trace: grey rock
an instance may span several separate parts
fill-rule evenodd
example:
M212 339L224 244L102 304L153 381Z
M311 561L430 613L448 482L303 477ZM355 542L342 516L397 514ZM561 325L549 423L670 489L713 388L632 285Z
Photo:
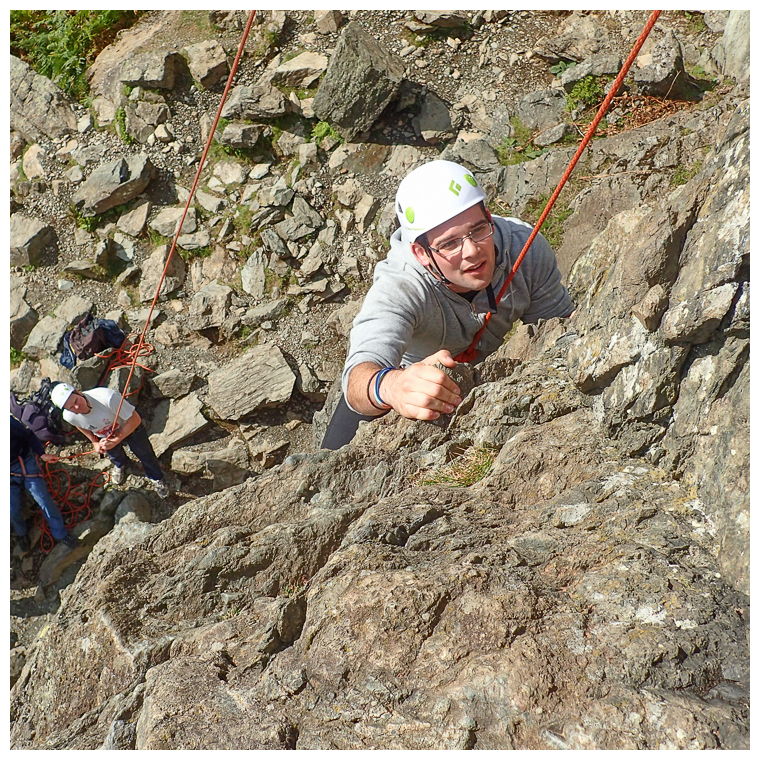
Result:
M241 279L243 290L255 298L259 299L264 297L266 284L265 260L262 250L257 250L249 257L241 271Z
M185 211L184 206L180 207L163 209L149 222L149 226L164 237L173 238L176 234ZM181 233L188 234L195 232L197 228L197 218L195 209L192 207L188 209L182 224Z
M97 167L77 190L72 197L72 201L84 216L95 216L115 207L127 203L141 194L153 177L154 167L146 153L125 158L119 159Z
M472 170L482 172L496 170L501 166L494 150L481 133L470 133L460 132L456 141L445 148L440 155L440 159L453 161L462 163Z
M150 504L146 498L140 493L135 491L131 491L120 501L115 511L114 517L114 521L116 525L129 521L150 522L152 513Z
M172 369L154 376L152 382L162 397L175 398L179 398L189 393L195 380L195 375L176 369Z
M562 23L556 37L544 37L538 40L535 45L535 53L551 63L557 63L562 60L569 60L579 62L599 53L609 47L609 32L594 16L575 11Z
M529 130L541 130L553 127L562 121L566 108L566 100L564 92L560 89L549 88L532 92L519 99L514 113Z
M549 128L540 133L533 139L533 143L540 147L551 145L559 142L567 136L575 134L575 128L568 124L562 123Z
M276 321L283 314L288 302L284 297L265 303L247 310L242 320L244 325L252 327L258 327L263 321Z
M315 27L320 34L332 34L337 32L340 28L344 19L341 11L335 10L327 10L323 11L315 11Z
M155 249L151 255L142 263L139 287L139 296L142 302L148 302L153 300L165 269L170 250L169 245L162 245ZM165 299L170 294L182 287L186 277L186 267L182 258L175 250L160 286L159 297Z
M236 120L249 120L270 119L285 115L290 109L289 102L281 92L270 84L263 83L255 86L238 85L231 90L222 112L222 118Z
M351 22L342 31L326 72L313 103L313 111L320 119L328 121L347 141L370 127L397 93L404 73L403 63L393 54L381 48L373 38L356 22Z
M632 309L632 314L651 332L655 331L659 327L661 318L667 308L668 302L667 295L662 286L658 284L651 288L640 304L635 305Z
M651 63L641 67L633 67L633 79L641 91L652 96L682 100L695 100L701 97L700 90L690 75L685 71L681 47L673 32L669 31L656 43L651 52Z
M31 331L37 323L39 316L37 312L26 302L24 298L26 290L24 286L20 288L12 288L10 292L10 344L13 348L21 350L28 338Z
M216 40L207 40L184 47L183 52L187 59L188 67L193 78L205 88L210 89L227 78L229 70L226 53L220 43Z
M160 324L155 330L153 335L154 341L163 346L170 347L185 347L194 348L200 350L206 350L212 345L209 339L192 330L182 322L166 321Z
M750 71L750 28L749 11L745 10L730 11L722 39L720 44L725 52L725 57L723 65L723 71L727 76L731 76L740 81L748 79Z
M91 299L75 295L72 295L55 309L55 316L66 320L68 324L72 325L77 323L81 320L92 310L94 305Z
M121 67L119 77L121 82L131 86L148 88L152 89L156 88L169 90L173 89L178 66L184 62L177 52L165 50L157 50L133 55L123 61Z
M196 393L190 393L181 399L159 402L150 424L149 431L149 437L155 453L159 457L173 446L203 429L209 424L209 420L203 415L202 410L203 405Z
M275 69L271 80L273 85L282 85L290 87L297 87L310 88L327 68L328 64L328 58L322 54L306 51L281 64Z
M242 356L232 361L225 367L211 373L208 378L208 403L222 419L237 420L261 407L282 404L290 398L295 382L295 376L278 347L268 346L257 346L250 349Z
M421 23L427 26L442 29L461 29L466 27L468 23L468 15L463 11L419 11L414 11L414 17Z
M227 145L236 149L248 149L253 148L264 130L264 126L240 122L231 122L225 127L219 140L222 145Z
M132 210L121 215L117 222L117 227L125 233L133 237L138 237L142 232L144 228L151 210L151 203L147 200L136 205Z
M24 266L37 264L47 249L57 248L57 236L54 228L38 219L19 212L11 215L10 220L10 266Z
M619 56L604 54L598 54L590 56L579 64L569 67L562 73L561 78L562 87L566 92L570 93L576 84L581 81L587 76L600 77L605 76L614 78L619 72L622 66L622 61Z
M10 127L22 135L30 143L44 136L56 139L76 132L76 116L72 107L72 103L64 93L46 77L36 73L27 63L12 55L10 55Z
M40 145L36 144L29 147L23 157L22 165L24 173L28 180L44 179L46 175L44 164L47 155Z
M220 327L228 317L231 301L232 289L228 286L219 284L214 281L202 287L192 298L186 323L191 330L201 330L213 327Z
M29 357L35 359L41 359L50 354L55 354L63 336L68 328L68 321L52 316L45 316L36 324L30 332L22 350Z
M444 142L454 137L456 130L449 110L445 103L435 93L428 91L423 102L420 113L411 121L415 130L426 142L433 143Z

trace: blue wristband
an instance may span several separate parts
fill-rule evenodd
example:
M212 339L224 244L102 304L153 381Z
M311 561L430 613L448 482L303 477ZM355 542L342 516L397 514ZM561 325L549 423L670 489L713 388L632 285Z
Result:
M379 392L381 380L387 373L397 368L394 367L387 367L380 370L377 374L375 379L374 392L377 401L381 404L386 407L390 407L390 405L383 401L381 397Z

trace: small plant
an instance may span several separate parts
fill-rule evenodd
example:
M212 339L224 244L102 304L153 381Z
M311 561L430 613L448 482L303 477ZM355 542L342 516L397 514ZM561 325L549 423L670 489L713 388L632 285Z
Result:
M72 218L76 226L90 233L93 233L101 223L101 217L97 215L89 217L84 215L73 205L71 205L69 210Z
M189 262L198 259L208 258L212 255L213 251L211 247L207 246L189 250L184 249L178 246L176 250L184 261Z
M563 73L567 70L576 66L576 62L572 61L561 61L556 64L550 67L549 66L549 71L558 77L561 77Z
M568 110L573 111L582 104L584 108L597 105L603 100L604 96L603 86L598 78L588 74L583 80L576 83L572 90L567 97L567 106Z
M114 40L118 31L133 25L144 11L122 10L11 10L10 15L10 41L11 53L26 61L37 72L50 78L69 95L77 99L84 97L89 91L84 72L101 50Z
M305 588L308 582L308 578L304 575L301 575L298 579L291 583L283 585L280 590L283 595L289 598L293 598L301 594Z
M559 248L562 242L564 231L564 222L572 215L573 211L565 202L557 200L543 224L540 231L555 251ZM549 199L548 195L529 201L523 215L526 221L535 224L543 212Z
M10 349L10 364L12 370L17 367L27 358L24 353L11 346Z
M311 142L319 143L326 137L331 137L342 144L345 141L327 121L321 121L316 124L312 130L310 138Z
M126 125L126 112L123 106L121 106L116 110L114 122L116 126L117 134L122 141L127 144L130 145L135 143L135 139L128 133Z
M676 168L671 176L671 184L674 186L678 186L686 184L690 180L701 170L702 165L702 161L698 161L689 168L680 165Z
M422 485L447 485L455 487L467 487L483 479L490 469L493 463L495 455L494 450L483 447L471 447L460 457L442 467L436 469L416 478L417 482Z

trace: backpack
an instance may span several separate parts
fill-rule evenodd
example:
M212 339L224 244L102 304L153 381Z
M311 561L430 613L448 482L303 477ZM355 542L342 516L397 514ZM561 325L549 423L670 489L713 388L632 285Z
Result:
M61 410L53 404L50 398L52 390L58 383L44 377L39 388L30 398L18 400L12 391L10 395L11 409L11 414L35 434L40 441L61 444L67 443L68 439L64 431L64 423Z
M96 319L89 312L73 329L64 335L64 346L60 362L64 366L71 370L76 364L77 359L85 360L110 348L119 348L127 337L114 320Z

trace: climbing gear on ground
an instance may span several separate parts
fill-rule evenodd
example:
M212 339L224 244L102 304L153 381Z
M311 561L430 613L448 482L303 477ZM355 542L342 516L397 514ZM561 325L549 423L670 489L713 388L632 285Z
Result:
M479 203L488 200L486 195L471 172L463 166L447 160L435 160L424 164L411 172L401 182L396 194L396 212L406 241L411 243L423 234Z
M86 360L111 348L118 348L125 342L126 336L114 320L97 319L89 312L73 329L64 335L64 349L60 359L61 364L70 369L74 367L77 359Z
M10 393L11 414L25 426L33 432L39 440L45 443L63 444L68 442L68 435L65 431L64 423L61 411L53 402L51 398L53 391L60 383L52 381L46 377L41 380L39 389L28 398L17 399L14 393Z

